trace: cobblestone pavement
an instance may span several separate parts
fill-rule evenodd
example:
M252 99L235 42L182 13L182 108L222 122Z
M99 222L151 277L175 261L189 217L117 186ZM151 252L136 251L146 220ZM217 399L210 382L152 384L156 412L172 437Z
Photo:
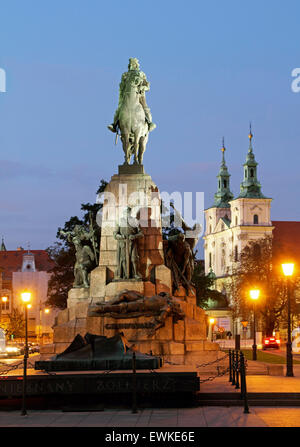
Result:
M21 416L19 411L0 412L0 427L115 427L227 427L300 427L300 408L264 407L256 407L250 409L250 414L244 414L242 407L196 407L198 408L160 409L148 409L138 412L138 414L133 414L128 410L110 410L99 412L86 412L66 413L59 411L29 411L27 416Z

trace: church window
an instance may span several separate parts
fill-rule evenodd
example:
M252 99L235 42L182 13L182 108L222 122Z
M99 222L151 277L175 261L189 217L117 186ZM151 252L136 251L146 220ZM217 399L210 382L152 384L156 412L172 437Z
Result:
M212 226L210 225L209 229L209 233L212 233Z
M5 302L1 302L2 311L3 310L9 310L9 300L8 298Z
M221 265L223 270L225 267L225 251L223 248L222 252Z
M252 167L250 170L250 177L253 178L254 176L254 170Z
M235 246L234 251L234 261L237 262L238 260L238 246Z
M213 254L209 253L209 268L212 268L212 255Z
M247 178L247 170L245 168L245 178Z
M237 227L238 223L238 216L236 216L235 219L235 224Z
M253 217L253 224L258 224L259 223L259 219L257 214L256 213Z
M223 184L224 188L227 188L227 181L225 180L224 179Z

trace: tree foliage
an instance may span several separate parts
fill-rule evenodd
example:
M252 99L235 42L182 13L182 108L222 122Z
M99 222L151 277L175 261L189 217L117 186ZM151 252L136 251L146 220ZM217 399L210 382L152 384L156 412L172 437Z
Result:
M51 276L48 285L48 296L47 305L64 309L67 305L68 292L72 287L74 280L75 250L74 245L68 241L67 236L60 233L60 230L67 232L73 231L76 225L82 226L87 230L89 229L90 219L94 222L96 222L96 216L102 205L97 203L93 204L85 203L80 205L83 215L80 219L78 216L73 216L67 221L65 223L63 228L59 227L56 236L58 240L51 246L47 250L51 258L54 262L54 266L50 272ZM105 180L102 179L99 187L96 193L98 194L103 192L107 184ZM100 238L101 228L97 225L94 226L96 239L99 244ZM92 244L88 241L84 243L91 245ZM96 268L96 262L94 266Z
M212 301L218 302L221 298L224 302L224 297L222 293L216 290L212 289L212 287L214 284L214 277L209 274L205 275L204 262L197 259L195 259L195 266L192 281L196 289L197 305L203 308L209 307L209 302Z
M23 312L22 312L17 308L13 308L11 312L8 316L8 321L5 328L7 337L11 338L12 334L15 338L20 338L24 337L25 329L25 320Z
M272 335L273 330L278 329L279 323L286 318L285 312L286 306L286 292L285 281L279 268L280 264L280 254L278 250L273 249L271 236L258 240L249 242L240 255L240 259L235 265L232 272L231 281L228 286L228 290L232 300L233 317L239 316L247 320L251 320L254 304L256 307L258 316L260 317L263 333L267 336ZM260 289L260 296L255 305L250 297L250 290L254 288ZM292 308L295 308L295 300L292 300ZM297 285L294 280L294 287Z

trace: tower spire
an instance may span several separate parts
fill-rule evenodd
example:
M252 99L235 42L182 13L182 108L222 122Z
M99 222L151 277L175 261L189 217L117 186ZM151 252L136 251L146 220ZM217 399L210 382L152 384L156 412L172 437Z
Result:
M3 235L2 237L2 241L0 249L0 251L7 251L6 248L4 241Z
M214 206L222 208L230 208L229 201L233 199L233 195L230 190L230 175L227 168L225 158L225 153L226 149L224 140L224 136L222 139L222 145L221 149L222 153L222 157L221 166L217 177L218 179L218 188L217 192L214 197Z
M261 185L257 178L257 168L258 164L255 159L253 151L252 140L253 138L251 122L250 123L250 128L248 136L249 140L249 147L246 159L246 161L243 165L244 169L244 177L242 182L240 186L240 193L239 197L244 198L265 198L261 191Z

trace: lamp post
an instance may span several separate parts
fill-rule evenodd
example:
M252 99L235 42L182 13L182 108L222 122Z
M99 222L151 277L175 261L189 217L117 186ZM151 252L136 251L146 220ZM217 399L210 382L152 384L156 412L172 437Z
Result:
M252 351L252 360L257 360L257 354L256 335L256 301L259 297L260 293L260 290L256 289L252 289L251 291L250 289L250 297L253 301L253 327L254 333Z
M292 353L291 330L291 305L290 300L291 296L290 283L290 279L293 274L294 270L294 263L286 263L282 265L283 273L286 278L287 294L287 305L288 321L288 325L287 329L288 335L286 346L286 377L294 377L293 370L293 358Z
M26 406L26 402L27 380L27 370L28 348L28 310L31 306L30 302L31 298L31 293L29 292L23 292L21 295L22 300L24 304L25 314L25 338L24 359L23 380L22 401L22 408L21 415L27 415Z

